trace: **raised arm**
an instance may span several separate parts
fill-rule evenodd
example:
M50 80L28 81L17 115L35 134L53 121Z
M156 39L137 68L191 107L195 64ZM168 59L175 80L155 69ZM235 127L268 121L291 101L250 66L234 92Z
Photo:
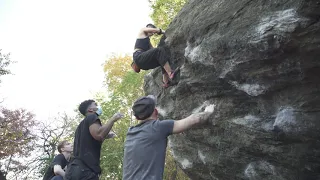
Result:
M145 33L152 33L163 34L164 32L162 29L158 28L154 28L144 27L146 28L142 28L141 31Z
M205 112L196 113L191 115L186 118L179 120L174 121L173 132L171 133L175 134L180 133L189 129L195 125L204 123L208 121L209 117L213 112L214 108L214 105L211 105L206 108Z
M89 128L90 133L94 139L98 140L99 141L104 141L106 137L107 137L115 122L123 117L124 116L120 113L116 113L105 125L100 125L100 123L98 122L96 122L90 125Z

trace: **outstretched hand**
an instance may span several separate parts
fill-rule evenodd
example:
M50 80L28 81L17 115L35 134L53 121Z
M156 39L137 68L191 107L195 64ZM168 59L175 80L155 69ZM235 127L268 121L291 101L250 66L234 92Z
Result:
M165 31L159 28L159 32L157 33L158 35L165 34Z
M199 118L200 123L204 123L208 121L210 116L214 111L214 109L215 105L213 104L210 105L206 107L204 112L201 112L194 114L197 118Z
M118 136L114 133L115 132L110 131L106 138L107 139L113 138Z
M115 122L124 117L124 115L122 113L118 112L114 114L112 118L114 122Z
M215 105L213 104L204 103L204 105L200 107L206 107L204 111L202 112L195 112L186 118L185 118L181 120L174 121L173 134L177 134L178 133L183 132L197 124L203 124L208 121L210 116L214 111L214 109Z

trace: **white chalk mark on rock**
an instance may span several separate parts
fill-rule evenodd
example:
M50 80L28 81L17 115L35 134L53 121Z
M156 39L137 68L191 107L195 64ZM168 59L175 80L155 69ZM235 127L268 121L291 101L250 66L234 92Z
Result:
M187 159L182 159L184 160L180 161L180 165L181 164L183 169L191 168L192 166L192 162L191 162Z
M261 21L261 22L256 29L258 33L258 34L262 35L269 31L291 32L293 32L299 24L299 21L300 19L297 14L296 10L292 9L286 9L288 10L274 12L271 16L263 18Z
M237 118L232 120L232 122L236 124L250 126L251 128L251 125L261 120L260 119L260 118L257 117L252 115L246 115L245 117L241 118Z
M205 159L206 158L200 150L198 150L198 155L201 160L204 164L206 164Z
M265 122L260 118L250 114L243 117L233 119L230 121L236 124L246 126L251 128L255 128L260 127L264 130L269 131L273 129L272 124L272 122Z
M159 107L156 107L160 115L165 117L167 114L166 110L163 109Z
M230 84L231 84L237 88L239 90L246 92L248 95L253 96L257 96L264 93L266 89L266 87L262 85L256 84L239 84L239 83L235 81L231 81Z
M191 62L194 62L201 59L199 59L201 53L199 45L193 48L191 47L189 43L186 44L188 44L186 48L185 47L185 52L184 56L190 58Z
M275 168L273 165L266 161L256 161L258 162L253 162L249 163L244 172L245 176L251 180L252 179L260 179L266 175L271 175L269 176L277 175L275 169Z
M201 44L196 45L198 46L192 47L187 41L187 48L186 46L184 56L188 58L192 63L199 62L205 65L214 65L210 53L209 49L205 48L202 47L205 45Z
M294 109L290 107L289 107L282 109L277 115L275 121L273 125L273 127L277 126L279 128L283 131L286 132L294 132L299 131L299 127L296 126L297 123L296 118L294 114Z

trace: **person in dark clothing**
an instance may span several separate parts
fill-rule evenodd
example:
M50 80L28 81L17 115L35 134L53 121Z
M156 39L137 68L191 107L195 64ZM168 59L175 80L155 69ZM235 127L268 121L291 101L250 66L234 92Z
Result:
M151 95L143 97L136 100L132 108L134 116L141 122L137 125L129 128L127 134L125 142L123 166L123 180L162 180L163 176L167 143L167 137L172 134L176 134L187 130L195 125L204 123L208 120L214 109L214 105L207 106L204 112L195 113L181 120L158 120L158 112L155 106L156 102L155 97Z
M110 132L115 122L123 117L122 113L117 113L104 125L101 124L99 117L102 113L102 108L98 107L95 101L91 100L86 100L80 104L79 109L80 113L85 116L78 126L75 133L74 146L74 150L73 152L74 158L69 164L65 176L65 180L98 180L101 173L100 162L100 156L101 146L103 141L108 138L113 137L114 134L111 134Z
M65 174L65 169L67 165L70 158L71 154L73 150L72 148L72 144L67 141L63 141L59 143L57 147L58 151L60 154L56 156L55 157L50 165L47 170L44 176L43 180L63 180L63 178Z
M150 23L146 27L141 29L136 40L134 50L133 57L133 61L131 64L132 69L136 72L139 73L141 69L144 70L155 69L153 68L161 67L162 72L163 76L163 87L166 87L165 88L169 86L171 81L174 77L178 69L177 68L174 72L172 69L169 63L169 58L170 58L166 52L163 47L161 47L153 48L153 47L150 42L150 37L156 33L158 34L162 34L165 32Z

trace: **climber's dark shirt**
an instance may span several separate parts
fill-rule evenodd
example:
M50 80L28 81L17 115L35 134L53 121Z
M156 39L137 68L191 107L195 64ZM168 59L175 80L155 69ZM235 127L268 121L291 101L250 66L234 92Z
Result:
M145 37L147 38L140 39L136 39L135 45L134 49L143 49L141 50L146 51L150 49L151 48L150 39L149 37Z

